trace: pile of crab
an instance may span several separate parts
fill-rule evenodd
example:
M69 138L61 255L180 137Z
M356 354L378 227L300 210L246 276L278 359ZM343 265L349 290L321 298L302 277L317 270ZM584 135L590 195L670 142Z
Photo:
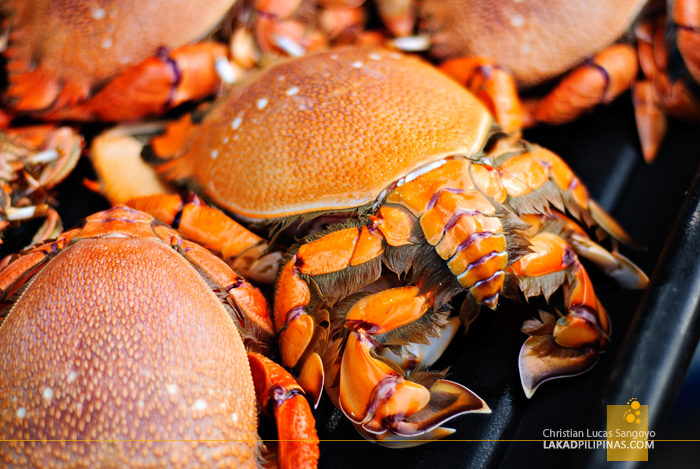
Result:
M563 293L563 313L553 308L521 326L527 337L518 357L520 377L527 398L546 380L578 375L592 368L610 341L611 322L580 259L585 259L627 288L644 289L648 277L620 253L600 246L590 233L634 246L631 237L589 197L588 190L559 156L520 137L522 126L569 121L632 86L644 156L652 158L664 133L666 113L696 120L700 114L692 91L700 64L696 49L700 10L695 0L672 1L669 26L678 47L666 52L666 21L650 3L630 0L595 6L573 0L555 11L533 2L485 2L385 0L370 6L356 0L230 0L137 2L6 0L1 7L7 81L2 110L0 230L21 219L47 216L30 247L5 260L0 280L0 457L5 467L257 467L277 456L281 467L316 467L319 451L312 409L325 394L365 438L398 448L450 435L444 422L465 414L491 412L486 401L433 367L461 327L466 330L482 310L495 310L502 301ZM115 206L62 233L51 189L70 172L85 146L100 181L90 184ZM258 411L275 418L279 440L263 445L257 433ZM563 76L546 96L519 101L518 91ZM494 37L491 21L509 25L508 33ZM634 25L639 53L635 51L624 32ZM666 75L680 56L685 72ZM386 28L367 30L374 14ZM597 21L579 21L591 9ZM425 58L446 61L436 69Z

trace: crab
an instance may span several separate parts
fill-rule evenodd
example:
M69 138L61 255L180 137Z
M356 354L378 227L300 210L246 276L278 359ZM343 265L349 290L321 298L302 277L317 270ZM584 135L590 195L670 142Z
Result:
M63 180L75 166L82 152L83 140L74 130L68 127L57 128L51 125L39 125L7 129L0 132L0 234L13 223L37 217L46 217L46 222L36 235L33 243L58 235L62 229L57 212L47 203L51 201L47 192Z
M643 288L648 278L618 252L609 252L593 241L571 217L629 244L634 242L589 196L585 186L556 154L499 131L487 109L460 85L420 59L377 48L345 47L286 61L268 69L209 108L175 122L141 152L170 180L188 180L204 197L242 220L270 225L300 237L306 221L337 222L304 238L301 245L289 250L279 266L258 260L270 255L269 243L195 197L184 202L177 194L144 195L129 202L221 254L233 264L275 281L274 322L283 363L316 404L323 389L363 435L396 446L443 437L451 432L441 425L459 414L488 412L488 405L471 390L427 369L439 356L457 329L448 302L460 293L459 319L466 329L484 305L494 310L502 297L549 295L563 285L566 313L527 322L522 330L530 335L519 356L522 385L528 397L546 380L579 374L593 367L610 338L610 321L578 256L587 258L628 287ZM104 149L91 154L112 200L128 200L134 195L115 166L103 163Z
M642 0L626 0L611 2L562 2L555 7L546 2L535 1L521 2L502 1L487 3L468 0L424 0L417 2L385 0L379 2L402 7L386 23L398 36L412 33L411 17L416 16L419 31L427 40L424 45L434 59L445 62L442 69L475 90L491 95L490 102L504 101L502 113L510 112L509 124L531 126L537 123L560 124L573 120L601 103L609 103L633 85L635 113L644 157L647 162L653 161L666 128L665 114L700 122L700 105L689 89L693 81L692 72L698 68L693 46L697 41L697 0L676 0L671 3L669 29L678 39L677 45L688 70L679 72L672 70L673 78L668 77L668 49L673 49L664 39L666 32L665 18L660 17L653 7L666 7ZM513 103L517 98L515 88L528 89L564 76L544 97L524 99L523 105ZM644 16L657 16L656 20L644 20L635 30L639 46L638 52L623 37L648 2ZM503 72L512 75L516 84L504 84ZM637 79L638 62L645 78Z
M199 100L215 92L223 81L236 79L227 59L227 46L210 41L195 43L218 25L236 0L212 0L196 4L187 1L163 2L156 0L146 2L102 0L92 2L31 0L9 0L3 2L0 10L7 41L5 52L9 85L4 97L4 105L11 114L27 114L36 118L56 120L78 120L127 121L164 113L168 109L189 100Z
M82 226L21 252L0 274L0 354L4 360L0 372L0 455L6 468L63 466L119 467L147 465L151 467L260 467L262 448L257 432L256 398L264 411L276 419L281 440L278 449L281 468L316 467L318 443L311 410L301 388L283 368L264 356L273 335L267 304L261 293L214 255L146 214L122 205L87 217ZM38 446L30 441L51 440ZM109 445L95 440L113 440Z

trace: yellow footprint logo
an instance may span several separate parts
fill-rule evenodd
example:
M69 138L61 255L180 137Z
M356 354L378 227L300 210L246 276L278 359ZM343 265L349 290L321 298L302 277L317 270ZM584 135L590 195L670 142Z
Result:
M626 422L630 424L634 423L641 424L641 420L642 419L638 418L641 414L640 408L641 406L637 398L632 398L626 403L631 407L624 413L623 417Z

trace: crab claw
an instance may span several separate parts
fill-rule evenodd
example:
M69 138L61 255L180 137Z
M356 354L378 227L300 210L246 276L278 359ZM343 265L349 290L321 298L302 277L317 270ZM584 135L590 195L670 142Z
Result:
M467 388L455 382L439 379L430 388L430 401L423 409L407 418L398 420L392 427L392 432L397 435L407 437L420 436L425 439L427 434L436 430L449 419L468 413L491 413L490 409L484 400ZM449 405L445 405L444 401L452 401ZM440 435L439 431L434 436Z
M519 357L519 368L522 386L527 397L530 398L541 383L552 379L576 376L589 370L597 363L599 352L597 345L601 339L607 340L607 335L592 321L596 318L587 311L573 311L555 323L555 317L551 314L540 311L541 321L528 319L523 326L522 331L532 336L522 346Z
M467 413L487 413L491 411L484 401L464 386L442 379L440 373L414 372L407 376L392 362L375 355L371 339L364 332L351 332L348 338L340 367L339 404L346 416L361 429L361 433L381 442L413 439L421 435L422 442L443 437L449 434L449 430L438 430L441 425L454 417Z
M542 336L534 336L527 339L521 349L519 357L519 368L522 387L528 399L532 397L539 385L546 381L559 378L571 377L584 373L592 368L598 361L598 351L592 348L584 352L574 349L566 349L555 344L550 337ZM551 349L545 354L541 353L540 349Z

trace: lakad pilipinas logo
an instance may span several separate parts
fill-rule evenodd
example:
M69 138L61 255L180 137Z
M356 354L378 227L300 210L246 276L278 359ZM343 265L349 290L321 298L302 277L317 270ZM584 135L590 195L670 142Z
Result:
M607 461L648 461L648 450L654 448L654 441L649 441L649 437L655 437L655 432L650 432L648 428L648 405L642 405L636 398L632 398L624 405L607 405Z

